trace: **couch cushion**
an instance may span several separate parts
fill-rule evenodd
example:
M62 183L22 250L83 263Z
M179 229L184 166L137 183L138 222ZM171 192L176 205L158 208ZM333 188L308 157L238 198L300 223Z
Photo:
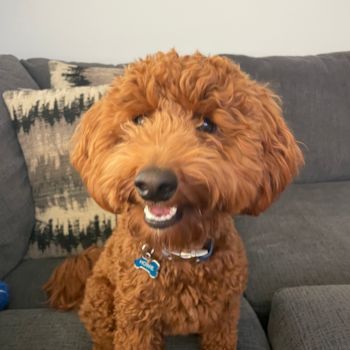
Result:
M48 350L57 348L77 350L82 349L91 349L92 344L88 335L75 312L68 313L54 312L43 309L30 309L26 310L8 310L0 313L0 330L1 350L43 349ZM239 332L238 350L269 350L268 341L253 311L246 300L242 298L241 307L241 318L238 326ZM165 350L190 350L199 349L200 340L198 336L192 335L191 336L169 337L165 338Z
M22 152L8 111L2 97L3 92L10 89L24 88L33 89L38 89L39 87L15 57L8 55L0 55L0 157L1 161L0 172L0 280L12 269L17 265L27 250L29 241L29 237L34 224L34 205L27 170Z
M111 67L90 67L84 68L77 65L64 63L59 61L49 61L49 65L51 88L57 89L81 86L96 86L108 84L112 83L115 77L120 76L124 74L124 69Z
M55 312L46 309L9 310L0 313L0 328L1 350L36 350L40 349L51 350L61 349L88 350L92 350L92 342L87 332L75 312L67 313Z
M247 299L260 317L268 317L270 305L274 292L280 288L309 285L350 284L350 186L350 182L337 182L327 183L296 185L292 185L269 210L255 218L242 216L235 219L235 225L244 242L248 261L249 276L247 289L245 293Z
M46 301L47 299L41 288L47 281L55 268L61 264L66 259L62 258L48 258L44 259L25 259L3 280L9 286L10 292L10 298L9 309L30 309L47 307Z
M350 285L344 285L340 286L322 286L291 288L278 291L273 298L271 314L268 328L269 338L272 346L274 350L307 350L311 349L324 350L341 350L350 349Z
M247 300L243 296L241 299L241 311L240 318L238 326L238 345L237 350L265 350L270 349L268 341L261 325L255 313Z
M350 180L350 129L350 52L342 52L315 56L297 57L275 57L257 58L235 55L225 55L231 59L240 64L241 68L255 79L261 82L271 82L271 86L282 98L284 115L288 124L294 132L296 139L305 145L300 145L306 160L306 165L301 172L300 179L296 182L312 182Z
M36 82L41 89L50 89L51 85L50 84L50 77L48 65L49 59L41 58L36 58L32 59L24 60L22 59L20 62L28 72L30 75Z
M50 75L48 63L49 63L50 59L42 58L33 58L26 60L21 60L22 65L26 68L29 73L37 83L41 89L51 89L50 79ZM115 68L123 68L122 64L117 65L113 65L94 63L70 62L64 62L71 64L76 65L83 69L92 67Z
M27 257L33 258L54 257L61 257L81 252L92 244L102 246L116 225L116 216L105 211L92 200L84 186L78 173L73 167L70 162L69 146L71 138L84 113L108 91L108 85L94 87L84 87L56 90L30 91L8 91L3 94L15 126L28 168L28 174L33 190L36 224L30 239L30 244Z

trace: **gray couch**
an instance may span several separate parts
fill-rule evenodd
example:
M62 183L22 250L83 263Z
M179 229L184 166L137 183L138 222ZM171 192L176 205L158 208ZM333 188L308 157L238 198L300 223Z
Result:
M243 56L225 55L240 64L242 69L260 82L271 82L273 88L282 98L285 118L299 141L305 157L306 165L299 177L270 209L256 218L243 216L234 218L237 229L245 244L249 265L249 281L241 305L241 318L239 324L239 350L255 350L350 349L350 52L315 56L254 58ZM91 341L75 313L57 313L48 310L41 287L53 270L64 259L24 259L34 221L34 207L25 162L4 102L0 99L0 279L9 284L11 300L7 310L0 312L0 349L91 349ZM21 88L40 89L50 88L47 59L19 60L13 56L1 55L0 60L0 92ZM197 349L199 342L196 336L166 338L166 349Z

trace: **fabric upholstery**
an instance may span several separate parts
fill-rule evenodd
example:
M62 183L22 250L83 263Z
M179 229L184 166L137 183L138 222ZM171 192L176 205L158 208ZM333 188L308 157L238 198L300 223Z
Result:
M33 59L21 60L22 64L37 83L41 89L50 89L51 87L50 79L50 75L48 63L51 59L41 58L31 58ZM98 67L107 68L123 68L123 64L113 65L107 64L93 63L71 62L66 62L62 61L62 62L70 64L76 65L82 68Z
M66 258L48 258L44 259L25 259L3 280L9 286L10 292L10 302L8 306L9 309L31 309L48 307L46 300L47 300L45 295L41 288L47 281L56 267L58 267Z
M241 299L241 313L239 322L238 327L238 345L237 350L264 350L270 349L270 347L264 331L255 313L247 300L243 296Z
M277 292L274 297L272 303L272 307L269 325L269 339L274 350L309 350L313 349L322 350L343 350L350 349L350 285L334 286L324 286L302 287L283 289Z
M4 93L4 98L13 120L28 168L28 174L33 190L36 224L30 239L30 244L27 258L59 257L79 253L93 244L102 246L116 226L116 216L101 209L89 195L83 184L79 174L71 165L69 149L70 141L84 113L107 92L108 86L104 85L97 87L80 87L57 90L29 91L8 91Z
M32 350L43 349L47 350L56 349L70 349L74 350L87 349L91 350L92 344L88 334L75 312L68 313L54 312L47 309L28 309L26 310L8 310L0 313L0 328L1 350ZM270 348L266 337L253 311L246 300L242 298L241 307L241 318L239 324L239 338L237 350L269 350ZM165 340L165 350L192 350L199 349L200 339L195 335L190 336L168 337Z
M235 218L235 225L244 243L248 261L248 284L245 295L259 317L267 317L270 310L270 305L274 292L281 288L314 285L343 284L350 284L350 201L350 182L328 183L293 185L264 213L257 217L242 216Z
M34 224L34 205L27 170L22 152L9 114L1 94L6 90L22 88L33 89L38 89L39 87L15 57L10 55L0 55L0 157L1 161L0 172L0 280L16 266L26 252L29 242L29 237Z
M40 88L41 89L49 89L51 88L50 81L50 75L48 65L49 59L43 58L33 58L35 59L22 60L20 61L21 63L28 72L30 75L36 82Z
M51 350L91 350L93 344L86 330L75 312L68 313L58 312L53 312L47 309L30 309L26 310L8 310L0 313L0 328L1 350L36 350L40 349Z
M350 118L350 52L341 52L315 56L297 57L273 57L257 58L235 55L224 55L240 64L242 70L248 73L252 78L264 83L270 83L272 88L282 97L284 116L295 135L297 140L304 143L300 145L305 157L306 163L297 182L308 183L326 181L350 180Z
M96 86L108 84L112 83L115 77L120 76L124 74L124 69L111 67L92 67L84 68L80 66L72 64L68 64L58 61L49 61L49 65L51 88L57 89L81 86Z

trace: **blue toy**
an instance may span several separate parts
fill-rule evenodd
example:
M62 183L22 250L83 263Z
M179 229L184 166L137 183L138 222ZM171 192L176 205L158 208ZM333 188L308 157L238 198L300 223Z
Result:
M0 281L0 311L2 311L9 302L9 289L6 283Z

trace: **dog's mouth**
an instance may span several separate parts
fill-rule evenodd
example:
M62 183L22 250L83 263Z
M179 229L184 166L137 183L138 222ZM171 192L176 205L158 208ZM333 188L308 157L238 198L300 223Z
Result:
M170 227L174 225L180 221L182 217L182 212L178 208L174 207L162 207L155 205L150 206L146 205L144 209L144 214L145 212L144 218L145 222L152 228L157 229L164 229Z

